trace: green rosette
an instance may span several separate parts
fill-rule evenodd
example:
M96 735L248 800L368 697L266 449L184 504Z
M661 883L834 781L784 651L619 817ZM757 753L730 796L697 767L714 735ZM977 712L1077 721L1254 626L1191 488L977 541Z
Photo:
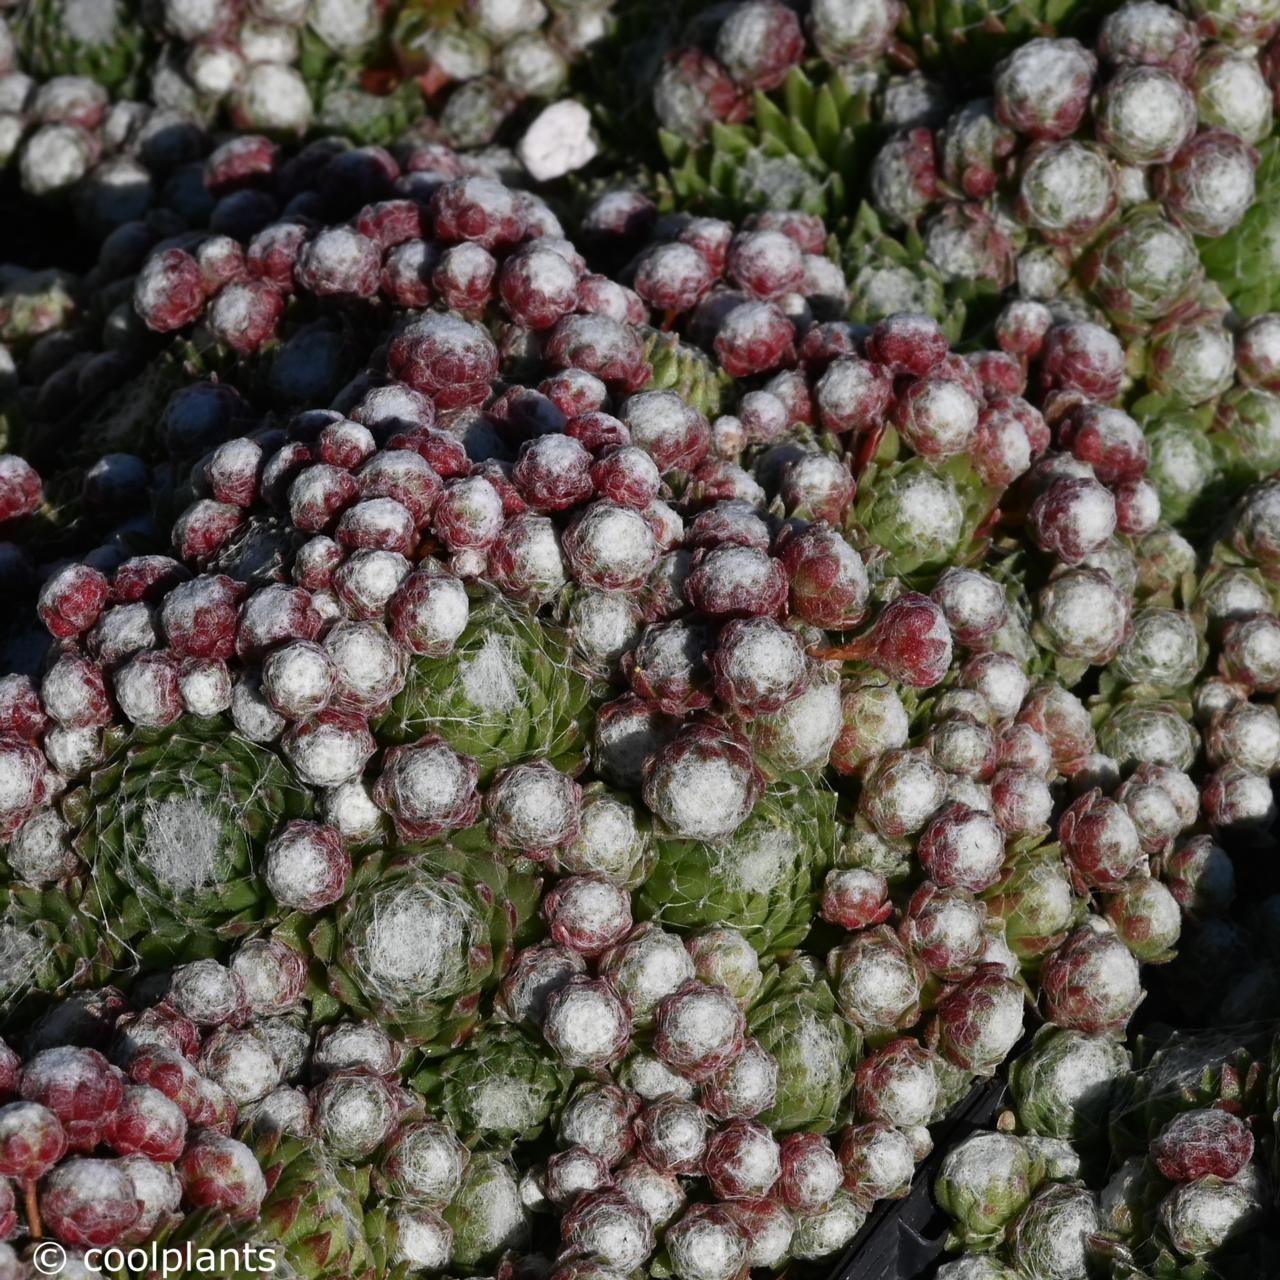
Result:
M561 629L487 595L474 601L469 622L451 654L444 658L413 658L405 686L373 728L383 746L412 742L427 734L439 734L457 751L477 759L482 784L506 764L530 758L546 758L568 772L578 763L585 737L589 682L572 666L570 644Z
M460 1049L444 1060L433 1061L411 1081L424 1098L434 1115L448 1119L467 1146L502 1149L535 1139L564 1105L574 1074L558 1062L544 1043L516 1027L498 1022L483 1025Z
M841 1119L841 1105L853 1084L853 1067L861 1049L859 1033L840 1017L832 988L807 957L786 963L768 975L748 1016L749 1034L779 1062L777 1097L771 1107L756 1119L776 1132L808 1131L829 1132Z
M705 140L695 143L662 129L658 136L668 167L659 180L659 202L665 207L697 211L733 219L762 208L794 209L834 218L847 211L860 189L849 177L865 168L874 133L874 105L871 93L835 68L816 61L810 68L793 67L780 88L769 94L755 92L751 120L741 124L712 124Z
M313 1015L319 1020L340 1014L377 1022L431 1056L449 1053L464 1042L481 1020L480 994L493 988L506 970L521 927L535 915L540 881L533 875L504 866L491 855L474 829L461 834L459 843L413 846L381 854L370 853L357 867L344 900L331 918L290 917L276 933L308 952L314 960Z
M116 97L145 96L144 80L155 58L152 30L140 18L137 6L124 0L31 0L19 8L12 23L20 52L22 69L40 81L59 76L84 76L99 83Z
M714 843L666 838L657 840L657 862L634 898L637 916L680 931L727 926L741 931L762 956L794 948L806 937L815 914L815 895L835 856L835 794L805 779L771 785L756 805L751 816L726 840Z
M259 872L266 844L281 824L312 813L313 797L276 754L242 737L222 718L205 721L190 716L163 730L137 729L122 736L102 767L63 802L63 813L74 833L74 847L91 872L99 901L119 939L135 952L145 968L213 954L225 940L241 936L276 917L277 907Z

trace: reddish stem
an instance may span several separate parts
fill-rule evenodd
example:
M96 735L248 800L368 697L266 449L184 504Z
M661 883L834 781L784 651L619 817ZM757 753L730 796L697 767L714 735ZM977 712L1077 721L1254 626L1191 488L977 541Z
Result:
M41 1239L43 1234L38 1204L35 1179L28 1178L23 1180L22 1184L27 1222L30 1236L36 1240Z
M863 660L871 656L875 649L873 634L869 633L840 645L827 647L811 647L806 651L811 655L822 660Z
M857 477L861 475L875 454L883 437L885 424L881 423L866 432L858 443L853 474Z

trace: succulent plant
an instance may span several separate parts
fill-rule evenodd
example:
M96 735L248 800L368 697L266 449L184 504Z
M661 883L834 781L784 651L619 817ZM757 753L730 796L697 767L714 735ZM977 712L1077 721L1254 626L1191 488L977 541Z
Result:
M934 1195L939 1205L955 1223L953 1231L961 1244L970 1247L989 1246L1002 1240L1005 1229L1029 1202L1043 1176L1043 1166L1032 1148L1014 1135L999 1133L976 1134L951 1148L946 1154L934 1184Z
M471 3L449 10L322 3L210 17L174 0L133 13L99 0L31 0L0 35L0 141L14 145L23 220L49 218L50 270L0 272L0 578L15 603L0 636L0 816L0 1233L24 1250L42 1231L72 1250L164 1242L283 1250L283 1273L371 1280L419 1274L727 1280L835 1257L881 1201L902 1198L960 1100L994 1078L1013 1110L940 1154L934 1194L953 1222L948 1279L1269 1275L1263 1053L1231 1034L1184 1056L1127 1036L1136 1011L1214 1024L1274 1020L1280 916L1268 877L1280 744L1277 330L1262 283L1242 284L1230 259L1265 238L1275 6L923 6L748 1L704 8Z
M1056 1239L1054 1262L1036 1261L1036 1266L1082 1275L1081 1265L1098 1265L1107 1275L1183 1275L1205 1265L1228 1273L1267 1257L1274 1243L1258 1225L1265 1174L1257 1160L1251 1128L1263 1107L1267 1033L1246 1033L1243 1040L1215 1033L1167 1034L1162 1043L1139 1039L1133 1058L1114 1040L1045 1028L1011 1071L1013 1110L1000 1116L998 1132L976 1135L949 1155L945 1165L988 1167L962 1158L966 1149L1012 1151L1019 1142L1038 1152L1040 1175L1047 1180L1006 1238L965 1237L976 1212L970 1183L941 1177L935 1195L955 1222L954 1235L967 1249L993 1248L998 1261L1026 1267L1035 1250ZM1075 1231L1084 1222L1083 1239Z

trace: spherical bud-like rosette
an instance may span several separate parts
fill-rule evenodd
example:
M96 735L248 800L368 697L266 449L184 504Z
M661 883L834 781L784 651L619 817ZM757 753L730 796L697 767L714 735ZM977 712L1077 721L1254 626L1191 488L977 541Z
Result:
M1073 321L1053 326L1046 336L1041 359L1041 378L1045 388L1078 391L1091 400L1107 403L1115 398L1122 386L1125 370L1124 352L1119 341L1107 328L1085 321Z
M1041 981L1042 998L1046 1017L1056 1025L1088 1032L1098 1032L1123 1028L1143 997L1138 972L1138 963L1121 940L1112 932L1086 926L1076 931L1045 961Z
M1043 1171L1029 1145L1013 1135L1004 1133L979 1133L959 1143L946 1153L935 1182L935 1197L953 1221L955 1232L970 1246L980 1246L1000 1239L1001 1233L1030 1200L1033 1190Z
M564 532L562 549L570 571L578 582L607 591L636 591L645 583L658 560L659 548L647 521L637 510L606 500L593 503L576 516Z
M834 655L862 658L872 663L893 680L918 688L929 688L940 682L949 668L952 656L952 636L942 609L927 597L914 592L905 592L883 608L867 636L834 651Z
M776 1059L752 1040L746 1040L741 1052L726 1066L702 1084L700 1096L703 1107L717 1119L746 1118L757 1116L771 1107L776 1099L779 1066Z
M699 552L695 555L694 566L685 587L690 603L713 618L724 619L740 616L776 616L787 600L787 578L783 564L759 549L743 546L725 546Z
M600 963L600 972L627 1006L635 1025L640 1026L652 1023L654 1013L661 1001L681 988L695 976L694 961L678 938L647 922L637 927L626 939L606 952Z
M1237 1183L1207 1178L1177 1185L1158 1206L1158 1218L1162 1231L1179 1253L1197 1259L1217 1252L1233 1238L1246 1232L1258 1214L1258 1200L1246 1187Z
M926 973L922 962L912 954L887 925L864 930L830 954L827 961L841 1011L849 1021L869 1034L909 1028L918 1020Z
M49 1174L42 1185L39 1202L40 1214L47 1229L60 1241L71 1246L104 1247L116 1244L141 1215L141 1206L130 1178L116 1163L107 1160L75 1158L60 1165Z
M961 890L947 889L925 882L911 896L899 926L900 936L932 973L955 981L965 977L977 961L984 944L985 907Z
M1040 1190L1008 1229L1011 1242L1009 1247L1010 1257L1020 1269L1043 1266L1043 1258L1054 1258L1054 1268L1062 1275L1087 1274L1091 1253L1090 1238L1099 1231L1099 1216L1095 1195L1083 1186L1066 1183L1051 1183Z
M926 740L927 746L937 762L953 777L985 782L990 779L998 762L998 749L994 733L985 722L964 711L953 713L948 709L944 717L930 727ZM989 709L968 698L978 716L989 718ZM957 701L963 695L957 690L952 698Z
M581 1194L561 1221L561 1238L567 1248L596 1259L605 1266L628 1270L646 1262L654 1247L653 1225L642 1206L635 1204L621 1191L613 1189Z
M978 427L980 403L964 386L950 377L935 374L915 381L897 395L891 419L906 444L916 453L932 461L938 462L966 451Z
M506 594L518 600L541 604L553 599L567 583L567 570L560 544L560 534L549 517L526 513L508 520L489 549L488 576Z
M915 1166L915 1157L911 1142L904 1133L881 1120L848 1127L841 1136L838 1157L844 1176L843 1187L864 1207L878 1200L903 1198L909 1191Z
M361 1073L340 1072L330 1076L312 1092L315 1130L335 1156L354 1163L364 1162L394 1132L398 1122L401 1104L395 1089L380 1077Z
M120 1155L139 1154L157 1162L171 1163L180 1156L184 1148L187 1130L187 1118L176 1104L157 1090L146 1086L131 1085L127 1088L118 1110L110 1117L105 1134L106 1141Z
M570 876L556 884L543 899L542 912L552 936L556 941L586 956L598 956L626 936L632 925L630 897L625 889L600 876Z
M711 840L729 835L747 819L762 789L762 779L747 741L716 722L691 723L646 761L644 769L644 797L646 805L675 835L688 838Z
M428 313L412 323L393 340L388 352L388 368L393 375L413 388L431 397L440 410L481 403L488 398L491 383L498 370L498 352L492 341L482 329L459 318L438 313Z
M616 394L638 390L651 377L641 343L634 330L627 325L604 315L566 315L556 322L547 337L543 348L544 358L553 370L580 370L597 378Z
M633 1151L635 1140L631 1125L639 1103L634 1096L612 1084L585 1084L573 1094L560 1114L557 1136L562 1145L582 1145L606 1161L611 1168L619 1164Z
M625 1007L604 980L576 976L547 996L542 1030L549 1044L564 1064L574 1068L600 1069L616 1061L625 1053L631 1039L631 1021Z
M580 1197L592 1195L609 1187L610 1173L605 1160L583 1147L572 1147L553 1154L548 1160L535 1196L543 1198L559 1210L569 1209Z
M1225 1110L1201 1109L1181 1113L1168 1122L1151 1141L1151 1157L1163 1176L1174 1182L1190 1181L1208 1175L1226 1180L1235 1178L1252 1158L1254 1139L1247 1126L1239 1117Z
M845 682L841 690L841 726L832 749L831 760L838 773L858 774L873 764L883 752L905 746L909 732L908 714L895 687L888 680L881 679L874 681Z
M790 609L802 620L830 630L842 630L857 625L866 614L870 585L861 557L835 529L819 524L788 535L780 544L779 557L790 585Z
M1021 983L993 967L984 966L954 988L940 1001L937 1012L940 1051L958 1066L979 1075L990 1075L1002 1064L1022 1034L1024 994Z
M740 618L731 620L720 632L710 663L717 694L721 700L744 716L750 717L777 711L799 694L809 678L809 664L797 635L768 618Z
M661 1001L655 1012L654 1049L660 1059L674 1070L695 1081L709 1078L726 1066L742 1051L745 1034L745 1021L741 1008L727 989L692 980Z
M708 1138L708 1116L698 1104L672 1096L654 1101L640 1111L634 1120L639 1154L655 1167L670 1173L688 1175L700 1172L706 1153Z
M747 1263L749 1245L746 1234L726 1209L718 1205L695 1204L667 1229L666 1246L677 1280L731 1280Z
M879 924L893 913L893 905L888 900L888 883L882 874L870 869L853 867L828 871L824 884L818 914L828 922L851 931Z
M469 617L470 605L462 582L452 575L430 567L411 574L402 581L388 603L388 624L391 637L407 651L426 657L446 657L465 629Z
M681 313L692 309L715 283L712 270L705 257L690 245L677 242L652 247L644 252L637 264L634 282L635 290L649 306L659 311Z
M719 1200L755 1199L768 1194L780 1174L780 1158L778 1145L769 1130L754 1121L740 1119L730 1121L710 1138L704 1158L704 1170L714 1196Z
M37 603L37 611L46 628L56 638L67 638L88 630L97 620L109 597L110 587L104 575L86 565L71 565L54 574L41 589Z
M1133 871L1142 855L1137 829L1129 815L1121 805L1103 795L1095 788L1073 802L1059 821L1058 834L1069 868L1082 886L1109 889L1117 888Z
M911 1128L930 1123L938 1100L938 1075L934 1055L916 1041L908 1038L899 1038L889 1042L863 1059L855 1074L854 1097L858 1112L865 1119L882 1121L900 1128Z
M842 1172L835 1154L826 1138L813 1133L794 1133L782 1138L780 1145L780 1173L774 1194L789 1208L801 1213L815 1212L828 1204L841 1185Z
M995 820L990 815L953 802L936 814L920 835L917 845L917 856L930 878L942 888L958 888L978 893L990 887L999 877L1004 860L1004 836Z
M953 640L970 648L982 648L1005 623L1008 616L1008 606L1004 588L984 573L969 569L953 568L943 573L929 596L941 608Z
M541 1025L550 995L567 984L571 978L585 973L587 962L576 952L551 941L525 948L517 953L499 988L494 1007L509 1021L537 1026Z
M1182 929L1182 913L1176 898L1162 882L1151 877L1140 876L1125 884L1119 891L1107 897L1103 904L1103 912L1121 939L1137 959L1145 963L1159 963L1171 958Z
M36 1102L16 1101L0 1107L0 1175L25 1183L37 1180L60 1161L68 1149L67 1136L57 1115L50 1109Z
M1041 549L1056 555L1066 564L1075 564L1106 545L1116 528L1115 500L1103 486L1094 480L1064 477L1053 481L1033 503L1029 516L1032 535Z
M722 321L714 339L714 351L724 371L734 378L743 378L791 364L795 357L795 327L779 306L772 302L750 301L735 306Z
M266 1194L266 1182L252 1151L242 1143L207 1129L196 1135L188 1145L177 1166L186 1199L193 1206L213 1208L238 1219L249 1219L256 1215Z
M917 749L894 750L881 753L865 780L859 802L859 810L880 834L891 839L918 832L943 803L946 791L946 777L928 752Z
M1123 643L1129 620L1129 599L1108 572L1082 567L1063 571L1045 584L1037 600L1037 637L1045 647L1061 657L1099 664L1109 662Z
M779 497L792 517L820 520L839 525L844 519L856 495L856 483L845 463L829 454L818 452L807 452L785 465L779 487Z
M492 836L499 845L539 860L545 860L578 833L582 804L582 789L574 780L543 759L526 764L512 766L496 774L484 802Z
M882 424L892 401L892 383L880 365L855 357L842 357L832 361L815 384L814 393L820 422L828 430L838 434L873 430Z
M385 754L382 771L373 789L374 801L390 814L400 836L407 840L428 839L444 831L469 826L478 818L481 800L477 790L478 768L474 760L458 754L441 739L428 734L411 745L395 747Z
M56 1115L71 1149L91 1152L100 1140L110 1116L119 1106L124 1094L124 1078L100 1053L93 1049L64 1046L40 1051L24 1065L21 1084L21 1098L45 1106Z

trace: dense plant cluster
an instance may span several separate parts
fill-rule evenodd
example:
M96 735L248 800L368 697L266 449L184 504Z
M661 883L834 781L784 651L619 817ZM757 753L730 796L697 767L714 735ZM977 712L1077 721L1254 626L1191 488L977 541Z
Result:
M1280 1018L1280 901L1273 866L1280 728L1280 314L1268 310L1275 3L974 7L762 0L670 8L648 25L632 6L478 0L457 6L115 4L113 0L32 0L10 11L0 51L0 123L14 208L49 227L23 263L0 269L0 583L13 605L0 628L0 1280L26 1278L46 1237L89 1275L88 1250L165 1244L277 1255L287 1276L722 1280L839 1260L877 1207L927 1183L951 1223L946 1280L1201 1280L1274 1271L1275 1024ZM1005 1088L996 1130L934 1144L963 1100Z

